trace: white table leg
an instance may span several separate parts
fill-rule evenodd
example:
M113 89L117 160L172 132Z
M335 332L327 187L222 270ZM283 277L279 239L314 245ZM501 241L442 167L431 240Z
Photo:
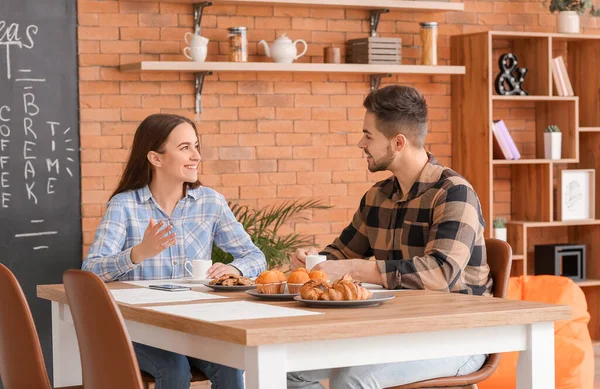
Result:
M554 346L554 322L543 322L529 325L527 329L527 349L520 352L517 368L517 389L555 389L555 369Z
M80 355L74 326L68 305L53 302L51 303L52 317L52 337L53 359L53 386L56 387L82 385L82 377Z
M286 370L287 364L286 349L286 345L264 345L253 347L247 347L245 354L245 381L247 389L283 389L287 387L287 375Z

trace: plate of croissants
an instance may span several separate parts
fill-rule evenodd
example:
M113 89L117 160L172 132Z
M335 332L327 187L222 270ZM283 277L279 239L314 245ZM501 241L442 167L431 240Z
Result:
M243 291L256 288L256 286L253 280L249 278L232 274L227 274L215 279L214 279L207 283L204 284L216 291Z
M395 298L395 295L378 293L374 295L371 291L363 287L359 281L353 280L351 276L347 274L340 279L332 283L322 280L311 280L305 283L300 290L300 295L294 297L294 300L301 302L309 306L318 307L356 307L375 306L380 304L385 301Z

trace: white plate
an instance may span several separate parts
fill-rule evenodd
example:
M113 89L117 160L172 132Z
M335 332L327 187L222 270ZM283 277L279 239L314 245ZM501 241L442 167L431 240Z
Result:
M307 300L303 299L299 296L294 297L294 300L304 303L310 307L314 307L318 308L323 307L336 307L340 308L376 306L388 300L395 298L396 296L392 295L384 294L379 293L366 300L335 301L319 300Z

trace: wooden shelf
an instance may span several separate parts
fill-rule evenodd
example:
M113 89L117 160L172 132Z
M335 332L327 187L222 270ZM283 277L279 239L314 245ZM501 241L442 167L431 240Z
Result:
M600 127L580 127L579 130L581 132L587 132L591 133L596 132L600 132Z
M525 32L503 31L489 31L488 33L494 37L519 39L544 38L551 38L559 40L577 41L594 40L600 40L600 35L586 34L573 34L555 33L533 32ZM473 33L476 34L482 34L480 33Z
M517 255L513 254L512 256L512 260L515 261L520 261L524 260L524 255Z
M576 96L513 96L493 95L492 98L493 101L574 101L579 98Z
M566 221L540 222L522 221L514 221L510 220L512 221L507 221L506 225L516 225L525 227L529 228L544 227L554 227L577 226L596 225L600 225L600 220L588 220Z
M600 280L594 279L587 279L583 281L575 282L581 287L589 287L600 286Z
M465 66L436 66L414 65L385 65L351 64L299 63L249 62L203 62L181 61L145 61L121 65L121 71L163 71L186 72L204 72L208 71L219 72L309 72L346 73L383 74L389 73L396 74L430 74L434 75L453 74L465 74Z
M337 7L351 8L376 9L385 8L409 11L422 12L457 11L464 11L464 3L437 1L414 1L376 0L372 1L366 0L271 0L212 0L213 5L261 5L284 6ZM164 2L178 3L191 5L200 2L197 0L160 0ZM129 0L131 1L156 2L156 0Z
M518 160L494 160L491 162L495 165L504 165L527 164L542 164L557 163L561 164L568 163L578 163L577 159L562 159L558 160L544 159L520 159Z

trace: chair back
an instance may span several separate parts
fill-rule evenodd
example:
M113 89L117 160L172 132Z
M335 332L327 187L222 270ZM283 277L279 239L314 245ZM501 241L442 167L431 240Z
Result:
M93 273L79 270L69 270L64 273L63 281L74 323L81 356L83 383L84 389L144 389L137 359L129 336L120 312L111 294L102 280Z
M23 291L13 273L5 266L0 263L0 379L6 389L51 389L38 336L31 312Z
M485 238L486 247L487 261L490 268L490 273L493 280L493 293L494 297L502 298L506 298L508 290L509 277L510 277L512 261L512 250L510 245L505 241L493 238Z

